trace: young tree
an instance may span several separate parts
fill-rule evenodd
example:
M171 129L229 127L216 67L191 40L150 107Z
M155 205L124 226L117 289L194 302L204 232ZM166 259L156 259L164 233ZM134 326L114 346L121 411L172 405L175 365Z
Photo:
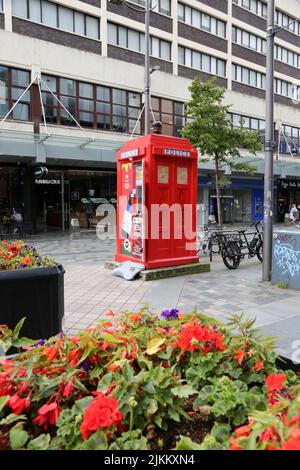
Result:
M261 149L261 145L258 132L254 132L243 128L234 128L228 114L231 107L223 104L225 89L217 86L215 78L205 82L201 81L200 77L196 77L193 81L189 88L191 95L191 99L187 104L186 114L190 119L182 130L181 135L189 140L199 151L203 161L206 155L213 159L215 164L215 172L218 222L222 225L221 203L220 192L221 187L229 183L225 175L222 171L222 167L224 164L228 165L233 169L246 171L253 174L255 168L246 162L235 162L236 159L241 157L241 148L247 149L250 153L255 155L257 151Z

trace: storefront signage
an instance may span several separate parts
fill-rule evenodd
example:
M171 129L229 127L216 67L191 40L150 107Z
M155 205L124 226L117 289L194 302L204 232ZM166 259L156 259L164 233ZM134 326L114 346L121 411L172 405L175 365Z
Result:
M35 178L39 179L41 178L45 178L48 174L48 168L46 167L40 166L36 168L35 169L34 174Z
M61 183L61 181L56 179L36 179L35 182L37 184L42 185L40 184L47 185L60 185Z
M178 156L189 157L190 157L190 153L191 152L187 151L172 149L164 149L164 155Z
M279 188L286 189L300 189L300 181L294 180L279 180L278 183Z
M139 150L138 149L134 149L129 151L123 152L121 154L121 159L126 158L134 157L138 156L139 152Z

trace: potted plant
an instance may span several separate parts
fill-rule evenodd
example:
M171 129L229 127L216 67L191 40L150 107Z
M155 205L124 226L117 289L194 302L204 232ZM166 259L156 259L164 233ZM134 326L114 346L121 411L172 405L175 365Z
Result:
M64 312L64 269L53 260L45 256L41 256L33 246L20 241L11 242L3 240L0 246L0 295L1 299L0 324L6 324L12 329L24 317L26 317L23 328L24 335L34 339L48 338L61 332Z

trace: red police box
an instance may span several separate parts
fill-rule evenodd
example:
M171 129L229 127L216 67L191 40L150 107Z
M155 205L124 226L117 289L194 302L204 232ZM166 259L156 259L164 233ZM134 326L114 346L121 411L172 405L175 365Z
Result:
M198 263L199 259L196 253L196 218L197 196L197 152L186 139L154 134L145 136L128 141L117 153L117 251L115 259L119 262L130 260L144 265L146 269Z

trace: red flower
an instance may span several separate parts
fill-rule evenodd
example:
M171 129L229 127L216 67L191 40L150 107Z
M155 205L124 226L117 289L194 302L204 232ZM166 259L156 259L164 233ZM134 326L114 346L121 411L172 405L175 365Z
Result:
M63 397L68 398L73 392L75 390L73 385L71 381L70 383L68 383L65 387L63 391Z
M44 405L38 410L38 416L32 420L34 423L40 426L43 426L46 431L49 425L55 425L60 413L60 411L56 402L53 403Z
M288 426L291 427L295 424L300 422L300 415L298 415L294 417L289 421Z
M51 362L55 359L56 359L58 354L58 350L53 346L51 346L49 347L44 349L44 352L43 350L42 355L46 356L48 361Z
M89 435L95 432L101 428L107 428L113 425L119 425L123 418L123 414L118 411L118 403L115 399L107 397L101 392L99 392L90 405L84 412L83 419L81 426L81 431L82 437L85 441L89 436Z
M142 316L140 313L138 313L134 315L128 317L128 320L132 322L139 322L141 320Z
M269 428L260 434L260 438L262 442L268 442L270 441L275 442L277 441L277 437L276 434L272 428Z
M190 325L186 327L185 328L179 335L177 346L181 349L183 350L194 351L198 349L199 349L199 343L203 340L204 332L204 328L200 325Z
M68 354L69 356L70 366L74 366L78 364L80 359L82 355L82 351L77 349L75 350L70 350Z
M30 257L25 257L21 259L20 264L30 266L32 266L32 261Z
M271 374L266 378L265 382L268 388L268 393L269 395L272 394L277 391L281 391L283 388L283 383L284 383L286 379L286 375L282 373L278 373L280 374Z
M14 245L10 245L7 250L8 252L13 254L15 256L19 253L20 249L18 246Z
M241 446L238 443L238 438L236 438L230 437L229 442L230 440L231 446L230 445L229 450L235 450L235 451L239 450L243 450Z
M25 408L28 409L29 407L30 402L30 398L29 397L23 398L19 397L17 393L10 398L8 403L12 410L14 414L18 415L22 413Z
M237 353L235 357L234 355L234 359L236 359L240 365L241 365L243 361L246 354L246 352L242 350L235 350L232 352Z
M264 370L264 365L263 361L260 361L256 360L255 362L254 369L256 373L257 373L262 370Z
M251 432L251 428L249 424L248 425L242 426L238 428L235 430L235 434L237 438L244 437L245 437L249 436Z

